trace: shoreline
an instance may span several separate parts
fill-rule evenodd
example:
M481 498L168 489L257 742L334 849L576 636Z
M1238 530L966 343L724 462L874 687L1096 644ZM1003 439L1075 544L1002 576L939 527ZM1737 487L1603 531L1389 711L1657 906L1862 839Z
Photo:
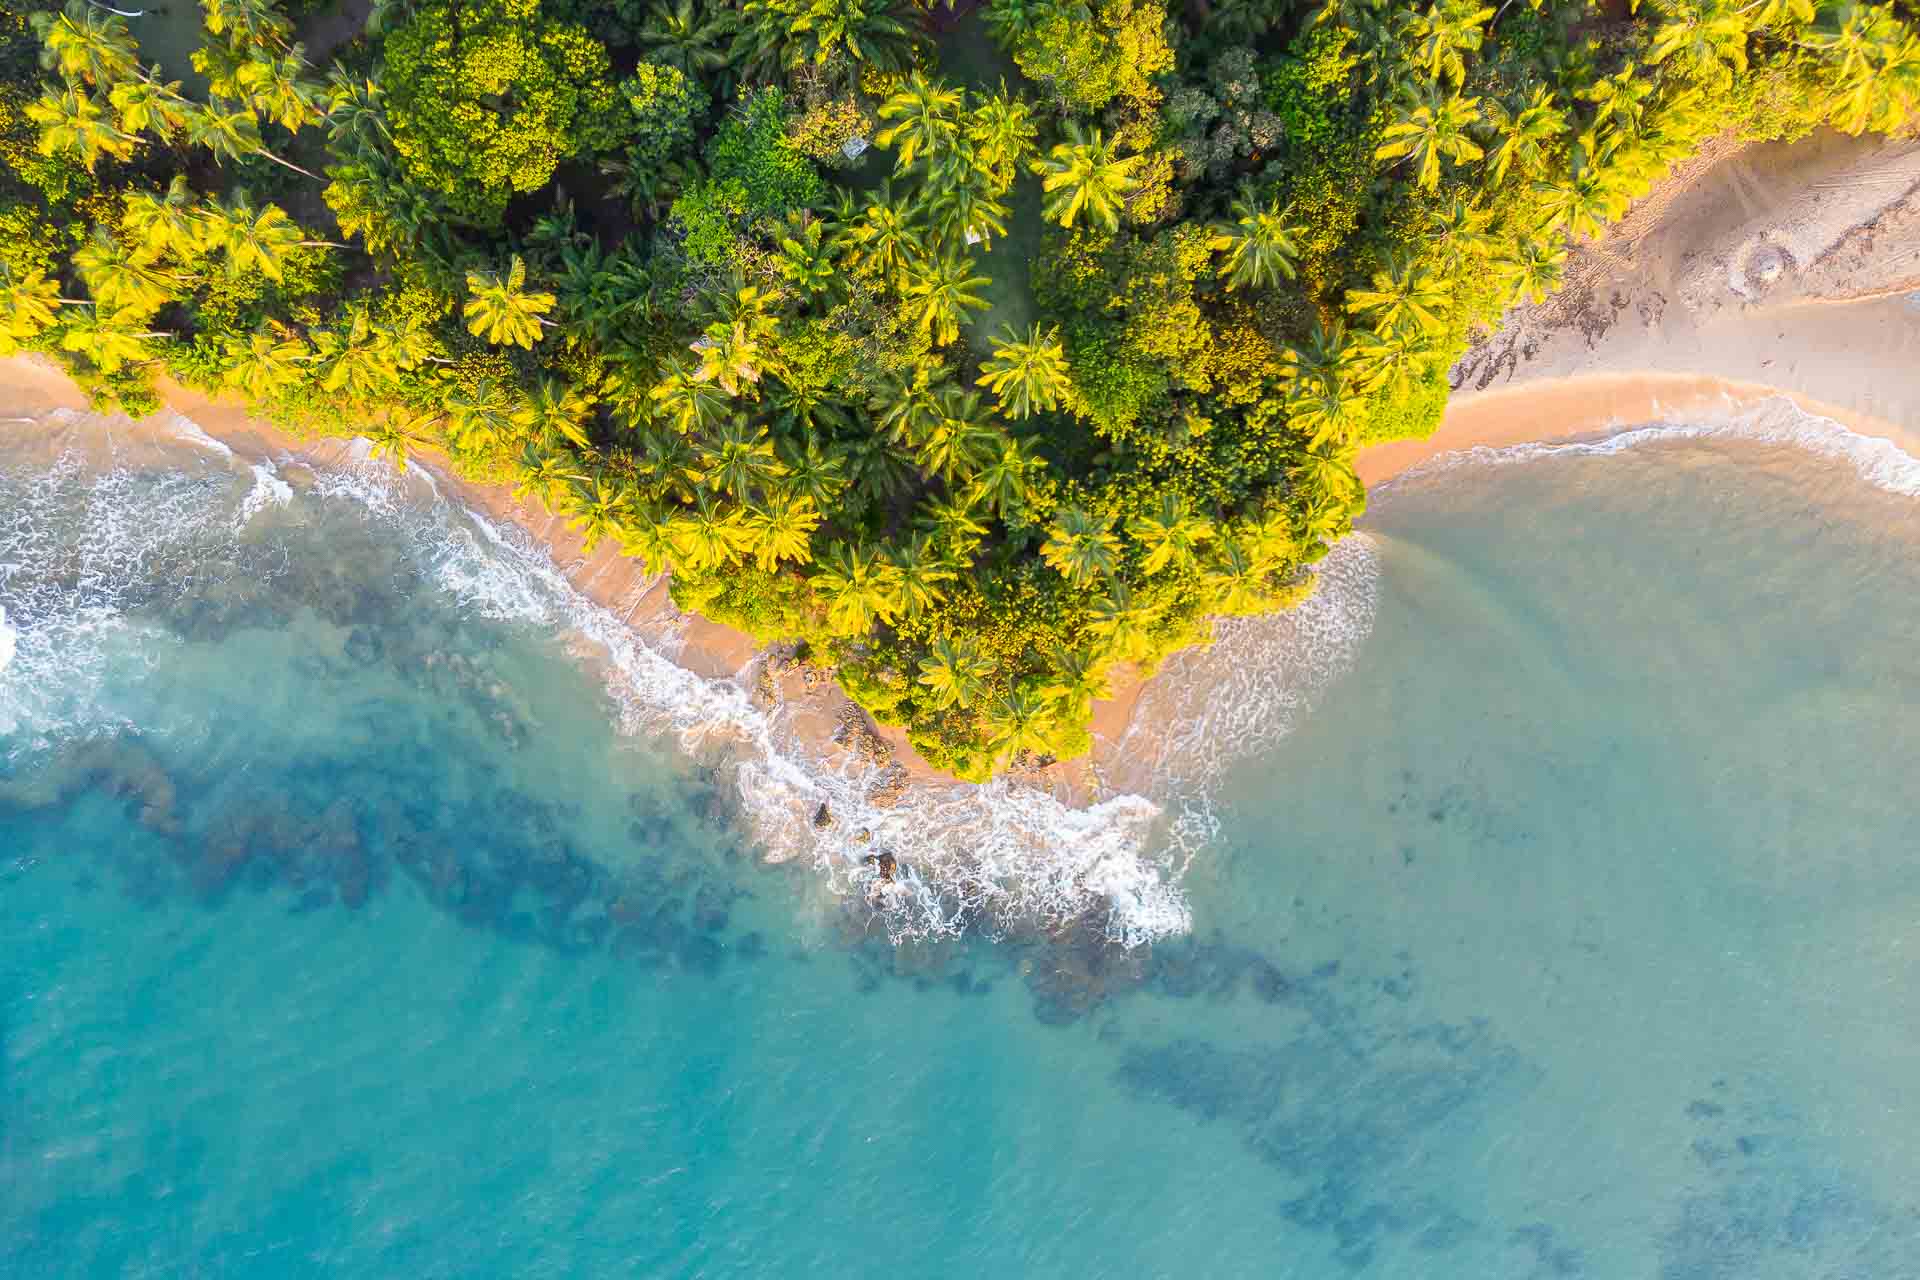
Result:
M1396 441L1360 450L1355 468L1370 490L1378 490L1396 477L1449 455L1588 437L1603 438L1651 423L1713 417L1783 398L1810 415L1829 419L1862 436L1885 439L1920 459L1920 431L1784 387L1707 374L1638 370L1519 377L1501 388L1457 393L1437 431L1425 439ZM701 677L746 683L769 653L743 632L673 606L666 575L652 577L609 542L588 553L561 513L514 497L509 487L462 478L437 451L423 450L408 463L423 468L443 495L500 524L517 527L545 551L572 586L678 665ZM203 395L163 378L157 382L165 412L180 414L247 463L292 458L323 468L354 462L351 437L300 436L250 416L244 405ZM1094 752L1078 760L1015 776L1016 780L1081 809L1109 795L1104 779L1123 764L1120 752L1151 682L1123 669L1112 678L1113 697L1094 704ZM796 738L831 767L873 757L874 748L839 734L850 701L830 682L790 665L774 677ZM35 356L18 355L0 360L0 421L30 421L59 410L90 414L85 397L58 367ZM967 785L923 761L908 745L903 731L867 721L868 730L891 754L878 763L908 785ZM160 429L159 415L129 427ZM1920 390L1920 366L1908 377Z
M1569 258L1566 288L1541 304L1516 307L1454 367L1454 395L1432 436L1362 448L1354 465L1369 490L1445 454L1608 434L1655 422L1720 415L1779 399L1920 458L1920 264L1900 248L1920 232L1920 144L1822 134L1795 144L1746 145L1720 138L1634 207L1603 241L1582 243ZM899 785L963 786L916 755L899 729L876 725L827 679L787 662L768 678L765 651L744 633L673 607L666 575L650 576L609 542L589 554L563 516L500 485L465 479L435 450L411 458L449 496L492 520L523 529L571 584L672 661L701 677L733 681L784 703L795 739L830 768L862 762ZM1104 779L1122 771L1148 681L1124 667L1111 676L1112 697L1093 704L1093 752L1077 760L1012 775L1011 780L1081 809L1112 793ZM163 377L157 387L163 403L250 462L290 455L326 466L351 460L349 438L298 435L251 417L243 404L190 391ZM0 415L41 415L57 409L89 412L85 397L61 370L39 356L0 358ZM1757 249L1785 247L1790 268L1781 278L1742 274ZM1890 159L1914 180L1897 188L1854 179Z
M1503 449L1589 437L1606 438L1648 424L1714 417L1783 399L1811 416L1830 420L1863 437L1885 439L1920 459L1920 431L1810 397L1791 388L1739 381L1714 375L1641 371L1571 375L1525 381L1509 387L1466 395L1448 411L1439 429L1426 439L1394 441L1360 450L1355 467L1370 492L1434 460L1482 449Z

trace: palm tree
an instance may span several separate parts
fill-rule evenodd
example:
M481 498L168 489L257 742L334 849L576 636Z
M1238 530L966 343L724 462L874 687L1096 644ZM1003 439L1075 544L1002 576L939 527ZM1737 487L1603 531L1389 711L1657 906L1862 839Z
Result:
M910 457L884 437L874 433L864 433L837 446L845 460L850 491L855 499L870 503L888 501L911 490L914 471Z
M415 411L391 410L385 418L366 429L370 445L370 456L388 459L396 470L404 471L410 454L415 447L426 444L438 436L444 418L438 410Z
M1428 240L1444 265L1441 273L1452 276L1483 261L1502 243L1487 230L1492 216L1463 195L1456 194L1443 206L1435 208L1430 215Z
M38 150L46 156L76 155L88 171L92 172L101 156L105 154L124 161L132 156L137 139L114 126L105 111L88 95L70 83L57 91L50 88L24 109L27 117L41 129Z
M810 436L804 442L781 440L776 450L786 474L786 487L821 510L833 510L847 485L845 458L839 451L822 445L819 439Z
M1323 326L1316 319L1303 345L1288 348L1285 357L1287 376L1293 383L1321 380L1337 382L1349 381L1359 359L1359 353L1349 336L1344 322L1339 320Z
M175 297L183 278L159 266L154 258L124 245L102 225L97 225L90 240L73 254L73 262L93 298L110 310L149 316Z
M216 99L207 105L196 104L185 112L184 126L190 142L208 149L220 163L256 155L316 181L322 180L309 170L278 155L266 147L259 131L258 120L252 109Z
M1271 594L1267 580L1268 566L1254 557L1233 538L1221 541L1203 570L1203 580L1213 599L1215 611L1233 615L1243 615L1263 611Z
M1232 209L1235 221L1215 227L1210 244L1211 249L1227 253L1218 270L1219 275L1227 280L1229 289L1276 287L1282 278L1291 280L1295 274L1294 263L1299 251L1294 239L1297 230L1275 202L1261 207L1243 199L1234 201Z
M501 385L488 378L480 378L470 387L457 387L446 396L444 406L450 417L449 439L469 453L479 454L523 439L532 424L532 412L517 387Z
M70 0L59 14L44 12L32 14L30 21L42 41L41 65L69 82L77 81L104 89L138 74L137 46L122 16L82 0Z
M1136 659L1151 651L1154 626L1158 618L1157 611L1136 598L1123 579L1109 579L1103 592L1092 601L1088 612L1087 631L1101 641L1108 655L1125 659Z
M981 409L979 393L948 386L938 392L936 413L919 430L914 439L916 463L927 473L939 476L951 489L963 477L971 474L996 453L1000 433L985 421Z
M993 674L993 664L981 655L970 643L942 637L932 645L929 655L919 663L918 683L930 690L936 708L944 710L951 707L970 708L984 694L986 682Z
M1478 7L1473 0L1433 0L1424 14L1415 11L1408 25L1415 48L1415 61L1433 81L1451 80L1456 87L1464 83L1466 76L1464 55L1478 52L1484 44L1486 23L1496 14L1492 7Z
M1107 660L1104 654L1092 650L1063 645L1055 648L1050 657L1050 670L1040 686L1040 693L1054 705L1062 719L1081 723L1090 715L1092 701L1111 698L1111 688L1106 673Z
M190 258L201 248L203 229L196 216L193 196L184 174L175 174L163 196L147 191L129 191L124 195L121 227L132 243L155 255L171 252L183 260Z
M809 582L816 592L825 596L829 623L838 633L848 636L864 636L879 622L891 620L899 611L898 569L870 546L838 541L829 548Z
M1033 442L1007 436L1002 438L999 452L981 467L966 492L973 502L983 501L1002 518L1024 506L1032 477L1046 465Z
M290 133L296 132L321 116L317 106L324 93L323 87L303 77L306 66L302 47L295 43L288 52L279 57L253 56L241 67L240 78L248 103L263 116L278 123Z
M1068 362L1056 328L1043 331L1034 323L1022 339L1011 326L1003 326L1004 337L991 338L992 354L982 365L978 383L994 392L1003 412L1017 421L1037 412L1051 412L1070 400L1073 390Z
M726 47L735 31L735 19L725 8L713 13L695 5L694 0L681 0L671 5L662 0L651 8L649 19L639 31L640 42L648 48L648 60L678 69L696 83L709 81L711 74L727 67Z
M863 63L883 71L900 71L906 66L912 43L903 9L893 0L748 0L744 7L745 29L733 48L736 60L744 47L746 64L760 71L829 66L843 52L854 69Z
M971 489L944 500L929 501L922 505L916 523L933 536L945 541L952 556L964 559L983 541L988 531L988 525L980 518L975 501L970 498Z
M700 379L680 361L671 361L665 366L666 374L649 392L649 397L676 432L686 436L703 430L719 420L731 407L725 392L713 382Z
M1128 520L1127 531L1147 552L1142 565L1142 571L1151 577L1170 567L1183 571L1193 568L1203 544L1214 536L1215 530L1212 523L1206 516L1191 509L1184 498L1172 491L1162 491L1157 508Z
M964 181L940 187L929 206L945 244L990 245L993 238L1006 236L1009 208L988 194L984 186L978 181Z
M996 759L1005 759L1025 752L1037 756L1048 755L1051 745L1049 733L1054 726L1053 708L1037 688L1026 682L1010 690L992 703L986 714L986 725L989 747Z
M223 379L227 385L240 390L253 399L264 400L290 388L308 375L306 367L313 354L306 343L279 326L269 323L246 337L230 334L225 341Z
M708 486L745 502L756 489L780 475L780 467L765 427L753 425L744 418L733 417L722 424L711 447L700 451L702 480Z
M1384 332L1402 332L1430 336L1444 332L1446 325L1445 313L1451 291L1422 261L1396 252L1388 256L1384 269L1373 274L1370 288L1348 290L1346 308L1350 314L1369 319Z
M965 122L965 132L974 149L974 162L993 179L992 193L996 195L1006 190L1033 155L1037 128L1030 105L1016 93L1010 94L1002 79L998 92L975 105Z
M1435 95L1413 108L1411 112L1385 130L1384 140L1375 151L1376 160L1396 160L1411 157L1416 159L1416 180L1423 189L1434 190L1438 185L1443 160L1459 163L1481 158L1484 152L1467 131L1479 121L1478 99L1455 95L1444 97Z
M638 512L632 524L619 535L622 554L641 561L648 574L657 574L669 571L679 554L674 525L656 508L650 505Z
M764 571L772 571L781 560L805 564L812 559L811 535L820 522L820 516L811 499L777 486L767 492L759 504L747 509L744 528L752 546L755 563Z
M1561 240L1545 241L1532 236L1518 236L1508 253L1496 259L1494 266L1511 296L1523 296L1535 304L1544 302L1547 296L1561 285L1568 250Z
M744 319L736 319L730 324L719 322L709 325L703 337L690 348L700 355L700 363L691 376L695 382L715 383L729 396L737 396L744 387L759 382L763 357L761 339L767 335L766 326L756 325Z
M286 48L292 25L271 0L203 0L206 30L216 35L228 35L228 44L238 47Z
M563 492L573 483L586 478L572 468L577 464L574 458L563 451L545 448L536 440L529 440L524 449L519 464L519 479L512 491L513 497L522 502L534 499L549 507L556 507Z
M1056 0L997 0L987 6L985 22L997 42L1004 48L1014 48L1042 22L1059 14Z
M1240 523L1234 532L1235 540L1258 562L1275 568L1299 559L1301 548L1294 524L1294 512L1271 491L1259 511ZM1327 487L1312 488L1313 501L1323 500L1330 494L1335 494L1343 509L1349 509L1357 501L1364 504L1364 490L1352 468L1353 451L1349 449L1315 450L1306 455L1303 467L1319 467L1323 460L1330 460L1331 470L1320 478ZM1343 465L1345 475L1336 479L1335 474Z
M822 219L803 214L799 223L780 239L781 256L776 265L782 277L799 288L803 295L810 297L826 292L834 283L837 272L830 246L823 242L824 223Z
M1053 146L1048 158L1037 163L1034 170L1043 176L1043 190L1048 193L1043 216L1069 228L1084 212L1092 222L1110 231L1118 229L1119 215L1128 196L1138 187L1138 180L1131 175L1139 156L1115 158L1112 143L1105 140L1097 128L1086 134L1075 121L1067 129L1070 141Z
M1798 43L1819 56L1832 70L1828 115L1834 126L1853 135L1872 129L1893 130L1906 118L1920 85L1920 41L1889 6L1854 4L1837 5L1820 14L1821 20L1804 32Z
M159 70L156 66L151 76L117 82L109 92L108 99L118 116L120 127L131 135L137 135L152 127L162 134L184 126L191 104L180 92L180 81L162 82L159 78Z
M329 145L336 154L350 156L390 145L392 138L385 119L383 94L378 81L369 76L355 76L336 66L330 70L326 94L326 117Z
M1363 329L1352 335L1357 354L1353 381L1371 393L1383 394L1396 403L1415 393L1419 382L1430 370L1434 349L1433 344L1425 335L1402 328L1381 333Z
M1300 459L1288 472L1289 477L1299 486L1309 491L1334 495L1344 500L1349 499L1361 488L1353 463L1353 451L1349 448L1335 446L1309 449L1300 455ZM1277 523L1285 538L1284 547L1290 549L1292 541L1291 532L1283 520ZM1263 549L1271 559L1282 558L1272 553L1284 549L1274 546L1270 540Z
M964 105L964 94L939 80L929 81L917 69L908 78L903 88L888 98L878 110L879 119L892 122L875 135L875 144L884 147L896 147L895 174L905 174L920 159L935 155L950 147L959 130L959 117Z
M904 613L911 618L931 609L945 599L944 583L954 580L956 573L951 563L934 548L931 539L915 538L894 550L892 558L895 569L898 597Z
M874 415L874 422L893 442L908 444L920 438L922 434L940 415L940 390L945 387L945 366L922 360L905 371L889 373L879 384L867 407Z
M631 493L603 475L575 477L560 492L562 502L570 511L569 524L582 536L584 553L590 554L609 536L621 541L633 522L634 512Z
M990 304L975 291L992 283L989 277L971 275L974 263L957 255L931 259L910 269L906 278L904 310L937 345L946 345L955 340L968 310L986 310Z
M548 442L563 438L581 451L591 451L592 443L589 429L596 400L591 383L583 385L543 375L537 381L528 399L532 430L538 439Z
M543 338L544 315L553 309L556 299L551 292L527 290L525 262L515 253L505 277L493 272L468 272L466 280L470 296L462 311L469 332L495 345L519 345L530 350Z
M105 374L114 374L126 365L146 363L151 357L149 339L168 336L164 333L143 330L140 318L127 312L113 312L97 306L69 313L59 337L62 349L85 356Z
M1618 178L1606 165L1592 161L1587 146L1577 144L1573 149L1569 170L1561 181L1535 183L1535 190L1539 197L1544 230L1564 229L1569 235L1596 238L1603 234L1607 224L1624 210L1628 199L1617 186Z
M44 271L37 269L16 274L4 261L0 261L0 354L11 354L18 344L34 339L51 326L57 314L57 308L63 305L87 305L84 300L60 298L58 282L47 278Z
M1368 404L1367 397L1351 382L1330 376L1295 380L1286 401L1289 425L1309 436L1309 447L1316 448L1328 443L1345 444L1355 437L1363 424Z
M1570 130L1566 112L1556 105L1551 87L1536 86L1526 104L1511 114L1496 102L1487 103L1486 118L1498 142L1491 154L1493 183L1501 183L1516 166L1522 175L1531 176L1544 168L1549 148Z
M1042 557L1074 587L1086 587L1113 574L1121 541L1112 531L1110 518L1094 516L1077 505L1060 508L1048 530L1048 537L1041 549Z
M859 217L844 227L838 240L847 250L851 265L884 281L902 276L923 258L927 246L914 222L911 207L894 201L890 186L883 186L875 199L866 205Z
M282 260L294 249L316 247L346 247L333 242L306 238L303 232L279 206L270 204L256 211L245 193L241 191L225 204L211 203L201 209L204 241L225 249L231 273L238 274L250 268L257 269L274 281L282 280Z
M736 505L718 503L705 490L694 492L692 505L677 512L671 524L672 538L678 560L691 570L722 568L738 561L749 536L744 524L744 509Z

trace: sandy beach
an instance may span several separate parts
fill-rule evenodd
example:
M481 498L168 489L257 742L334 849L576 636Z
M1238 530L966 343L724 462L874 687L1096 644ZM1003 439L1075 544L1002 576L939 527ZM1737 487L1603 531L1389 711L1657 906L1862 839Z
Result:
M1542 304L1517 307L1454 368L1455 397L1434 436L1364 449L1356 466L1369 487L1448 452L1608 433L1638 423L1714 415L1779 395L1863 434L1885 437L1920 456L1920 239L1920 142L1820 136L1792 145L1716 141L1631 211L1604 240L1579 246L1569 260L1566 289ZM770 682L754 666L767 657L748 635L674 609L664 581L604 544L589 554L563 517L500 486L468 482L431 452L417 459L445 490L496 519L518 524L543 544L576 587L701 675L775 685L796 735L830 758L845 752L879 765L892 784L951 780L916 756L897 729L845 732L847 720L865 721L822 674L779 662ZM347 440L298 437L253 418L235 401L211 398L162 380L164 402L246 458L300 457L322 466L347 458ZM1140 700L1143 682L1126 670L1113 679L1114 698L1095 704L1092 755L1027 776L1063 800L1083 802L1099 793ZM85 398L58 369L31 356L0 360L0 404L8 418L87 408Z
M1799 143L1745 145L1718 139L1640 203L1599 242L1583 244L1569 256L1566 288L1541 304L1518 306L1453 369L1454 396L1440 429L1427 440L1394 442L1361 451L1358 472L1370 487L1444 453L1595 434L1641 423L1715 414L1778 395L1864 435L1884 437L1920 454L1920 303L1911 296L1920 286L1920 143L1821 134Z

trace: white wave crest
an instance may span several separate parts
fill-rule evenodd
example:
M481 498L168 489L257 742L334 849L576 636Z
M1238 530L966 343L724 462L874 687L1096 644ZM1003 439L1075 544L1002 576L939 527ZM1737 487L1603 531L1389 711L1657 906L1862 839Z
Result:
M218 573L233 539L234 488L231 472L136 471L67 453L23 478L0 472L0 607L7 619L11 660L0 666L0 735L25 734L28 748L72 735L115 729L124 721L115 709L119 695L146 668L151 645L167 642L165 631L137 624L127 616L131 603L154 593L161 583L174 590L198 575Z
M1144 797L1126 794L1080 810L1033 789L1001 782L912 788L897 804L870 800L879 771L869 765L820 761L797 741L784 710L757 707L742 680L702 677L672 659L673 618L647 638L575 588L544 548L517 526L503 525L408 481L377 462L357 461L317 477L314 492L351 501L409 531L415 556L441 589L476 616L564 628L579 649L603 663L621 732L634 736L672 735L688 752L721 749L736 762L735 779L749 827L771 861L799 860L819 868L838 891L861 896L876 885L872 854L891 852L902 872L873 898L894 937L956 935L974 923L1061 922L1105 906L1110 936L1131 946L1190 929L1191 913L1152 839L1161 808ZM833 819L820 829L812 819L824 803Z
M1314 593L1290 612L1218 621L1213 645L1173 654L1146 688L1120 748L1131 770L1147 769L1173 812L1169 840L1180 871L1219 833L1216 793L1234 765L1270 747L1297 727L1336 680L1352 669L1375 620L1380 580L1379 554L1365 534L1353 534L1336 543L1316 568Z
M0 605L0 672L4 672L11 663L17 650L17 633L7 623L7 617L5 607Z
M1770 397L1685 423L1656 423L1626 428L1597 440L1539 442L1506 447L1482 446L1441 454L1406 472L1399 480L1427 477L1463 466L1501 466L1561 457L1604 457L1659 443L1719 439L1791 446L1820 457L1848 463L1868 485L1902 496L1920 496L1920 461L1890 439L1858 433L1830 419L1811 414L1786 397Z
M167 430L176 438L227 458L234 457L233 451L228 445L206 433L198 423L183 415L174 413L166 421Z
M242 502L234 521L235 529L243 528L256 516L269 508L288 505L293 496L292 487L278 475L277 470L270 461L251 465L254 483Z

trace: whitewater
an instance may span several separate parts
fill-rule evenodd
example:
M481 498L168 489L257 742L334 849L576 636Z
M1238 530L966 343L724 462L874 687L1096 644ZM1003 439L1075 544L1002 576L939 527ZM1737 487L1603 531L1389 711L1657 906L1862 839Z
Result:
M359 441L341 463L310 468L297 457L244 461L190 420L175 414L164 425L199 465L122 457L103 428L104 453L64 452L48 467L12 465L0 525L0 731L35 745L130 727L116 712L116 683L141 678L144 646L170 643L166 634L128 622L138 600L212 564L239 562L273 573L273 519L298 519L298 499L350 504L402 544L430 581L469 616L557 632L601 672L624 735L674 738L686 752L728 760L741 811L766 860L810 864L844 901L869 905L895 941L1062 926L1095 914L1111 940L1130 948L1190 932L1194 918L1182 879L1221 829L1220 791L1235 765L1293 731L1356 662L1373 627L1380 572L1378 552L1364 532L1340 541L1316 569L1316 590L1299 609L1270 617L1221 621L1213 644L1175 655L1149 684L1109 764L1107 792L1082 808L1018 782L914 784L896 804L874 803L875 766L844 758L834 763L796 734L787 707L755 702L756 663L727 679L702 676L677 663L673 623L646 637L577 589L538 540L445 496L422 467L397 473ZM1632 427L1601 440L1446 454L1409 474L1617 451L1678 439L1741 438L1848 460L1865 480L1891 492L1920 493L1920 461L1779 400L1709 421ZM46 424L72 437L105 423L62 412ZM880 882L872 853L892 851L901 871L891 883ZM834 820L822 828L811 819L824 807Z
M70 447L41 472L14 467L0 545L37 571L9 573L0 596L8 612L8 668L0 680L0 729L37 744L137 727L115 711L117 685L140 679L142 646L170 643L166 635L130 624L129 611L174 575L237 559L273 573L274 543L269 516L297 519L295 477L312 500L351 504L400 543L429 580L468 616L556 632L602 673L624 735L675 738L686 752L730 761L740 809L766 860L808 863L839 896L869 905L895 940L1062 926L1094 913L1112 941L1131 947L1188 932L1193 920L1179 877L1216 824L1208 796L1240 722L1283 723L1349 664L1367 626L1370 556L1362 539L1333 550L1311 602L1287 619L1235 623L1223 628L1224 653L1284 645L1301 651L1297 669L1270 664L1262 687L1232 689L1233 718L1203 751L1186 731L1167 740L1156 768L1168 785L1115 791L1082 808L1019 782L916 784L894 803L875 803L876 766L849 759L833 762L796 735L785 705L755 705L755 665L728 679L701 676L675 662L675 627L645 637L578 590L531 535L448 498L419 466L398 474L359 441L341 463L308 468L293 456L250 462L179 414L162 424L197 460L127 459L104 423L61 412L47 424L74 438L97 426L104 451L86 456ZM873 852L893 852L900 871L890 883L879 881ZM825 829L811 821L824 805L835 820ZM1137 716L1128 739L1145 742Z

